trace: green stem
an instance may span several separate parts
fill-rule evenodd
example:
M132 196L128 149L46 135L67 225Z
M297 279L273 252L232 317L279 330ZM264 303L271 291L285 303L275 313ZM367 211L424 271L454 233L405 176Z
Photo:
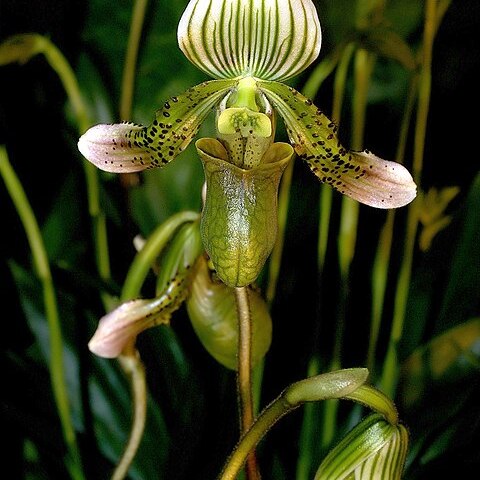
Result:
M372 372L374 367L376 350L382 318L385 298L385 294L387 286L393 236L395 215L395 209L390 209L387 214L387 218L379 237L378 246L372 270L372 311L367 358L367 367ZM417 76L415 73L412 77L399 135L396 157L396 162L403 163L408 135L409 128L411 121L417 93Z
M272 426L279 420L296 406L292 407L292 405L281 396L266 408L258 418L248 432L244 435L227 462L222 472L219 477L219 480L235 480L243 466L249 454L258 444Z
M146 421L147 399L147 391L145 369L138 353L134 348L132 351L124 354L119 357L119 361L124 371L128 376L131 382L133 411L132 426L129 438L123 454L120 461L116 467L110 480L123 480L126 476L130 466L135 456L142 439Z
M409 292L419 215L419 209L422 203L422 197L420 193L418 197L409 207L407 221L407 228L403 259L400 269L394 302L394 313L388 348L383 367L381 383L383 392L392 397L395 393L398 374L398 343L402 337ZM414 139L413 178L419 187L421 184L421 177L423 166L423 161L431 92L431 74L433 47L436 32L450 2L446 1L428 0L426 4L425 15L423 46L421 52L421 68L419 77L418 104Z
M266 292L266 296L267 304L271 307L274 299L280 271L281 261L283 250L289 203L289 197L294 167L294 161L291 161L287 167L282 177L282 181L279 194L278 207L278 230L277 241L270 257L268 282ZM345 44L342 44L328 57L319 63L301 90L306 97L313 99L317 94L323 82L334 70L341 58L344 57ZM329 186L321 190L331 194L332 189ZM322 206L327 204L328 197L325 202L321 202ZM330 217L326 213L320 218ZM327 226L327 237L328 235L328 222L324 222ZM333 119L337 118L334 111Z
M106 218L101 206L100 201L99 174L95 166L85 160L83 164L86 181L89 213L92 220L92 225L96 256L96 263L99 275L103 281L107 282L111 279L111 274L107 235ZM87 108L83 100L77 80L73 70L66 59L58 48L52 43L44 37L40 37L42 42L42 50L49 64L59 77L66 92L74 113L80 134L84 132L89 128L90 124ZM103 301L108 302L106 296Z
M395 406L389 397L387 397L384 393L369 385L364 384L351 393L342 398L352 400L365 406L383 415L388 422L392 425L397 425L399 420L398 416L398 412Z
M329 234L332 203L333 195L333 191L331 187L326 185L321 185L320 202L319 235L318 233L317 259L320 276L325 263L325 261ZM338 125L340 124L348 70L355 48L354 44L348 44L342 53L335 76L334 83L334 90L332 112L332 118Z
M340 273L340 294L335 339L330 370L341 368L341 361L342 349L346 318L346 306L348 301L350 268L354 256L358 226L359 203L347 197L343 197L342 202L338 243L338 257ZM361 49L356 51L355 58L355 87L353 99L352 142L352 150L358 150L362 148L365 124L368 90L375 57L367 51ZM336 429L336 422L338 406L338 401L333 401L325 404L325 419L322 438L322 446L327 447L333 439Z
M253 450L273 425L285 415L306 402L315 402L328 399L338 399L354 393L365 381L368 375L367 369L348 369L316 376L296 382L285 389L270 405L266 407L240 441L227 461L218 480L232 480L236 478L248 456L249 452Z
M50 338L50 351L49 368L53 392L62 427L64 437L70 456L68 465L72 478L80 480L84 478L83 470L74 427L72 421L67 388L65 380L65 371L63 355L63 342L56 297L55 289L45 248L39 227L30 204L24 190L9 161L5 148L0 146L0 172L25 230L32 253L35 270L42 284L46 318L48 323Z
M265 296L268 307L271 308L275 297L280 271L282 257L285 237L289 204L290 192L293 174L295 160L293 157L285 169L282 177L278 200L278 229L276 242L271 254L269 263L268 280L266 292Z
M146 421L147 399L147 390L145 369L138 352L132 344L129 352L125 352L119 357L119 361L124 371L130 380L132 393L132 405L133 409L130 436L122 456L112 476L112 480L121 480L126 477L130 466L135 456L143 436ZM136 0L134 6L122 80L120 107L120 117L125 120L130 118L132 107L136 64L139 46L148 0ZM138 295L144 279L151 265L142 265L136 256L137 268L140 263L142 268L133 271L133 277L128 276L122 291L122 299L126 300ZM148 256L141 256L140 260L149 260ZM135 273L145 273L143 278ZM133 263L129 272L132 272Z
M318 404L312 402L305 405L304 412L300 434L299 449L296 472L296 480L306 480L311 478L312 463L316 457L315 452L315 447L318 443L318 426L315 418L318 410ZM312 355L308 365L307 377L310 377L318 374L320 370L320 364L318 355Z
M252 337L251 310L247 287L238 287L234 289L237 310L238 322L238 360L237 383L240 415L240 432L242 436L247 432L253 423L254 417L252 387L251 351ZM254 450L249 452L247 459L247 478L250 480L256 480L260 478Z
M141 288L150 269L161 252L175 231L184 223L198 220L199 215L197 212L185 211L176 214L172 216L162 224L156 228L152 234L150 235L142 249L138 252L131 265L122 288L121 297L121 301L126 301L135 298L139 295Z
M135 0L128 43L123 73L122 82L120 108L120 116L122 120L126 120L130 118L132 109L134 86L136 65L139 47L148 0Z
M138 449L143 435L146 419L147 392L145 370L139 354L132 343L127 351L123 352L119 360L124 371L131 381L133 413L132 424L129 438L123 454L114 472L112 480L121 480L125 477ZM176 230L184 223L198 219L198 212L179 212L159 226L150 236L143 247L136 256L131 265L122 289L121 301L127 301L140 295L141 288L151 267Z

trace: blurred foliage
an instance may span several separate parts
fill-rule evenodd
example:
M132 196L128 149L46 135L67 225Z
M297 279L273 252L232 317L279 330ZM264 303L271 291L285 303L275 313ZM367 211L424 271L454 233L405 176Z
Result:
M165 169L147 171L135 186L125 188L117 176L101 173L101 198L106 212L113 274L108 286L99 278L95 266L81 156L76 149L77 129L61 83L42 57L34 57L27 64L0 66L0 138L25 189L39 221L52 268L62 322L68 390L86 474L89 479L106 479L122 451L130 428L130 395L128 383L116 362L95 358L86 347L104 310L99 293L103 289L117 297L134 254L133 239L139 233L144 236L175 212L201 208L202 167L192 147ZM479 164L474 152L475 122L469 122L464 113L478 95L480 52L476 39L480 17L478 0L453 1L439 30L433 53L432 94L421 189L459 187L458 195L443 202L435 220L449 219L428 234L428 249L416 246L404 331L399 349L402 366L396 400L400 415L411 435L405 479L432 479L453 466L459 478L480 469L480 393L479 376L480 354L480 187ZM147 429L129 477L134 480L215 478L238 438L235 374L215 362L201 346L183 308L174 315L171 327L160 327L142 334L137 343L146 367L149 390ZM13 478L66 478L64 446L48 377L48 333L39 284L34 272L25 235L7 193L0 182L0 205L2 216L0 279L4 309L0 351L3 386L0 405L5 438L4 469ZM321 372L329 365L334 339L334 319L339 298L335 240L338 233L340 198L335 194L325 270L320 290L316 259L319 186L302 163L296 161L290 193L290 203L278 288L272 307L273 341L265 362L260 404L265 405L290 383L305 377L310 357L317 356ZM124 0L114 3L101 0L3 0L0 7L0 41L15 33L35 32L46 36L62 50L74 68L93 123L117 121L123 63L130 24L132 2ZM412 66L405 44L416 54L422 41L423 1L390 0L386 2L385 23L364 39L379 39L372 48L378 55L370 86L365 145L386 158L394 158ZM148 123L165 99L205 79L182 55L176 44L176 26L187 1L150 0L141 46L131 121ZM342 361L344 367L365 365L370 325L370 275L379 233L386 213L361 206L356 251L351 270ZM279 423L259 447L259 461L265 479L294 479L300 447L301 410ZM353 0L317 0L324 38L320 62L353 32L357 2ZM404 239L405 211L398 212L385 306L372 382L377 382L388 341L394 293ZM360 410L341 404L335 441L359 421ZM332 103L332 77L327 78L316 96L316 103L329 115ZM350 138L350 101L354 86L349 76L340 136ZM316 448L311 479L325 453ZM294 82L301 89L315 65ZM150 279L143 294L154 297L154 280ZM313 418L313 431L320 435L322 418ZM199 135L210 135L212 124L206 124ZM405 162L411 166L411 137ZM266 276L262 276L258 288L266 288Z

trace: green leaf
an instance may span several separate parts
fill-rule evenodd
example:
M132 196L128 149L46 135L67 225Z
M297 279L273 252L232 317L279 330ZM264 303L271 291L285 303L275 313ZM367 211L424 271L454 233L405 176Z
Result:
M405 407L411 409L423 402L428 390L436 383L440 389L443 385L460 382L465 379L472 378L476 375L480 366L480 318L475 318L446 331L432 340L426 345L419 348L408 357L403 364L401 374L400 385Z
M416 67L416 60L414 54L408 44L404 41L402 37L392 30L384 27L374 27L370 29L358 32L357 42L362 47L379 55L399 62L406 70L413 71Z
M9 37L0 44L0 66L1 66L16 62L23 64L27 63L33 56L43 52L46 41L41 35L35 34L20 34Z

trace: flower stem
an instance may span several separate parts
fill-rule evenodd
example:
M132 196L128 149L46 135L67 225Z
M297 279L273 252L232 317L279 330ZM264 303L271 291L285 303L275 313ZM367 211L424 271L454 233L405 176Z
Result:
M67 464L72 478L79 480L84 478L83 470L74 427L72 421L67 388L65 380L65 371L63 355L63 342L55 290L48 259L39 227L30 204L24 190L9 161L5 148L0 145L0 172L25 230L32 253L35 270L42 284L45 313L47 319L50 337L50 350L49 369L53 392L62 427L64 437L69 453L69 458Z
M150 269L161 252L174 233L182 224L198 220L199 215L197 212L183 211L172 216L153 231L142 248L135 257L131 265L122 288L121 301L127 301L137 297L139 295L141 288Z
M132 343L119 359L120 364L131 382L133 411L132 424L129 438L123 454L112 476L112 480L121 480L125 477L139 447L143 434L146 421L147 392L145 370L139 354ZM159 226L150 236L131 264L121 292L121 301L127 301L137 297L140 293L141 288L152 265L170 239L174 232L185 222L198 220L198 212L179 212Z
M349 395L353 395L356 390L364 384L368 375L368 370L360 368L355 369L348 369L316 376L293 383L288 387L268 406L262 412L244 435L227 461L218 480L235 480L237 476L251 450L253 450L273 425L285 415L306 402L315 402L330 399L345 398ZM384 409L385 405L380 396L367 393L359 396L362 401L374 397L376 405Z
M289 402L285 400L283 396L281 396L269 405L256 420L254 424L242 438L240 442L237 446L225 465L223 470L219 477L219 480L235 480L244 464L249 454L258 444L264 436L273 425L293 408Z
M250 304L247 287L238 287L234 289L235 295L239 328L238 331L238 361L237 384L239 400L240 420L240 430L242 436L249 430L254 420L251 367L252 325ZM247 473L248 480L255 480L260 478L257 465L255 452L253 450L248 454L246 467Z
M343 197L342 201L340 221L340 229L338 237L338 256L340 275L340 295L337 318L337 326L330 370L335 370L341 367L342 348L346 321L346 310L349 294L349 286L350 268L355 252L359 213L359 203L347 197ZM375 60L374 56L365 50L361 49L356 51L354 64L355 86L353 99L352 140L352 150L361 150L363 141L369 83ZM338 404L338 400L325 404L325 419L322 438L322 444L325 448L332 442L335 433Z
M148 0L136 0L134 4L130 32L128 41L122 80L120 108L120 116L122 120L130 119L132 107L136 65L139 47Z
M398 373L398 344L402 336L407 306L418 222L419 209L423 196L419 194L417 199L409 207L407 221L407 228L403 259L400 269L394 302L394 312L388 348L383 367L381 382L382 390L389 396L393 398L396 388ZM436 33L451 0L428 0L426 4L425 15L423 46L421 52L421 68L419 77L417 113L414 140L413 171L413 177L417 185L421 185L421 180L427 124L431 90L431 74L433 45Z
M377 250L372 269L372 313L369 337L369 343L367 355L367 367L372 372L374 367L376 350L382 318L387 284L393 238L395 217L395 209L390 209L387 214L387 218L379 237ZM396 162L403 163L408 135L417 92L417 76L416 74L411 79L410 86L401 126L396 156Z
M100 200L99 174L97 168L89 162L84 160L83 165L86 182L88 203L88 208L92 223L93 237L95 248L97 270L101 279L106 282L110 280L111 274L107 235L106 221L106 217L101 207ZM42 50L46 59L53 70L57 73L70 101L80 134L84 132L90 127L90 123L85 103L83 100L77 80L73 70L66 59L58 48L46 38L42 37ZM107 295L102 295L105 305L108 306L109 300Z
M124 371L129 376L132 392L132 398L133 412L132 425L129 438L123 454L120 461L116 467L110 480L123 480L126 476L130 466L135 456L142 439L146 420L147 396L147 391L145 369L138 353L133 347L131 351L123 353L118 359Z

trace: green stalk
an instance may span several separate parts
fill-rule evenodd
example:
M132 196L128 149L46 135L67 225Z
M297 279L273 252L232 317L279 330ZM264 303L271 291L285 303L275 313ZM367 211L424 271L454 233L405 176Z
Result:
M340 371L323 374L296 382L288 387L268 406L262 412L242 438L227 461L218 480L235 480L249 454L272 427L277 422L285 415L306 402L315 402L330 399L339 399L353 394L359 387L363 385L369 372L365 369L348 369ZM367 400L374 395L368 394L360 395L362 400ZM375 395L376 404L381 404Z
M103 281L107 282L111 279L111 274L105 213L102 210L100 202L99 174L97 168L89 162L85 160L83 164L86 181L89 213L92 221L93 235L95 247L97 269L100 277ZM89 128L90 124L86 106L83 100L78 83L73 70L66 59L58 48L46 38L40 36L42 44L42 51L46 58L49 64L59 77L66 92L74 113L80 134L84 132ZM108 297L103 295L104 304L108 304Z
M85 479L79 449L77 444L75 431L72 421L67 388L65 380L65 371L63 355L63 342L55 290L46 251L39 227L30 204L24 190L9 161L5 148L0 145L0 172L25 230L32 254L35 271L42 285L45 311L49 329L50 352L49 369L52 388L69 456L67 467L72 478L80 480Z
M130 435L122 456L112 476L112 480L121 480L125 478L142 439L146 422L147 400L147 391L145 369L138 352L133 344L118 358L125 373L129 377L132 393L132 404L133 408ZM142 248L137 254L132 263L126 277L121 294L121 301L125 302L139 296L143 284L152 266L177 229L184 223L198 219L198 213L185 211L171 217L157 228L150 236Z
M125 352L118 358L122 368L129 378L132 392L133 417L131 423L132 424L128 441L123 454L112 475L111 480L123 480L126 476L140 445L143 435L146 421L147 403L147 390L145 368L137 350L133 347L127 352Z
M123 370L130 380L132 395L132 417L130 435L123 454L112 476L112 480L124 480L137 452L142 439L146 422L147 402L147 389L145 368L138 351L133 345L118 358ZM136 0L134 6L122 80L120 107L120 118L125 119L130 118L132 107L136 64L139 46L148 0ZM154 260L152 244L151 242L145 255L137 256L130 270L122 291L122 299L125 301L138 295L146 275ZM153 245L162 249L166 242ZM141 260L147 261L152 260L148 265ZM170 236L162 237L168 240Z
M309 478L315 456L314 452L318 443L317 438L317 433L313 419L315 415L315 411L319 408L317 404L309 403L305 407L300 438L299 456L296 475L297 480L305 480ZM317 248L317 255L318 277L321 284L326 255L329 233L333 194L332 187L325 185L321 185L319 202L320 208L318 241ZM340 121L349 65L355 49L354 44L348 44L343 46L342 50L338 50L341 54L336 55L338 65L335 75L332 114L332 118L338 125ZM320 370L320 361L317 354L313 354L309 362L307 375L310 377L318 374ZM331 71L332 62L328 62L325 69L325 74ZM313 83L308 82L309 89ZM327 403L324 408L329 409Z
M369 344L367 356L367 367L370 371L374 371L375 356L383 312L386 288L387 286L393 236L395 215L395 209L390 209L387 214L387 218L379 237L378 246L372 270L372 313L369 337ZM414 74L411 81L405 109L400 130L399 139L396 156L396 161L403 164L409 128L414 108L417 91L417 75Z
M237 383L239 404L240 432L243 436L249 429L254 421L254 413L252 389L251 366L252 327L251 320L251 310L247 287L238 287L234 289L239 327L238 330L238 362ZM246 475L248 480L258 480L260 477L257 464L255 451L251 450L248 454L247 458Z
M121 301L127 301L135 298L139 296L141 288L150 269L159 255L174 233L182 224L198 220L199 215L197 212L183 211L172 216L154 230L142 248L135 257L130 267L125 280L120 297Z
M287 167L283 175L279 193L278 206L278 232L275 246L270 256L268 280L266 292L266 299L267 303L270 308L274 300L279 276L284 243L289 203L289 198L294 166L294 161L292 160ZM334 70L346 46L342 45L331 54L331 55L320 62L311 75L302 90L303 94L309 98L314 99L323 82ZM331 192L331 188L327 188L327 192Z
M329 232L333 191L331 187L326 185L322 185L320 196L320 213L319 224L318 245L317 249L318 253L318 265L320 276L324 268ZM334 81L334 90L332 112L332 118L338 125L340 124L348 70L355 48L354 44L348 44L345 48L340 59Z
M409 206L407 221L407 228L403 259L400 269L394 303L394 312L388 348L383 367L381 383L383 391L392 398L395 393L398 376L398 344L402 336L407 306L418 223L419 209L422 203L422 195L419 193L419 198ZM421 176L423 165L424 151L431 91L431 70L434 38L440 24L451 0L440 1L434 0L428 0L426 4L425 15L423 47L421 53L422 57L419 84L417 113L414 139L413 178L419 187L421 184Z
M126 120L130 118L132 108L135 77L135 72L141 35L143 27L148 0L136 0L134 4L130 30L124 67L122 81L120 108L120 115L121 119Z
M335 370L341 367L341 354L346 320L345 316L349 293L349 280L351 263L354 257L358 225L359 209L359 204L348 197L343 197L342 202L340 222L340 229L338 239L338 255L340 274L340 293L335 340L330 370ZM353 96L352 145L352 150L361 150L364 135L368 88L375 60L375 56L364 50L356 50L355 61L355 88ZM323 427L322 446L327 447L332 441L336 430L338 402L334 401L325 404L325 419Z

